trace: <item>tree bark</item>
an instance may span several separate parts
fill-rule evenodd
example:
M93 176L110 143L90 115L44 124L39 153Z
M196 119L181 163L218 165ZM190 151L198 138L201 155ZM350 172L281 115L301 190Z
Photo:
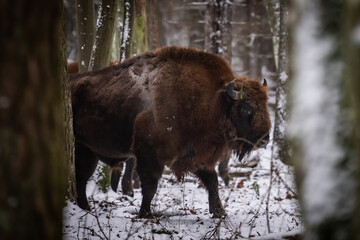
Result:
M71 202L76 202L77 196L76 188L75 169L75 147L74 143L75 141L74 137L73 124L73 118L70 87L68 74L67 63L67 53L66 34L65 20L63 20L62 28L62 32L59 33L61 46L61 63L59 63L59 72L62 72L63 79L62 86L62 95L64 107L64 118L65 134L66 154L67 158L65 162L66 167L67 179L67 197Z
M231 28L232 10L232 1L224 0L209 0L206 11L205 38L205 51L213 53L218 54L228 60L229 63L231 63L231 54L232 50L231 46L232 40Z
M63 86L65 62L63 58L61 44L62 24L63 0L51 1L46 0L26 1L11 0L13 1L1 1L0 6L0 43L2 50L0 57L0 190L0 239L62 239L62 211L65 195L65 164L66 160L64 130L64 110L62 90Z
M146 35L148 31L147 30L147 19L146 6L146 2L143 0L135 0L134 6L135 10L134 15L133 38L132 52L133 54L142 53L148 51L148 40Z
M358 217L360 213L360 137L360 81L359 83L360 75L360 14L359 16L360 8L360 2L347 0L346 3L346 7L344 16L346 16L344 27L346 34L346 43L347 41L345 52L345 81L347 94L350 108L352 109L351 120L353 126L352 133L352 142L351 146L353 150L352 152L356 160L356 182L357 182L355 211L354 217L355 219L354 223L356 231L355 235L357 240L360 240L360 220Z
M297 19L293 34L293 77L292 104L290 128L294 143L293 156L296 163L297 178L301 199L301 203L305 226L305 234L304 239L356 239L358 215L354 214L356 207L356 196L355 187L359 178L356 176L359 160L356 154L357 150L353 131L359 127L359 122L354 122L352 116L359 110L350 104L347 83L352 82L343 70L348 69L348 75L358 72L344 62L345 46L349 45L354 32L346 32L344 22L348 17L344 11L344 1L317 1L299 1L295 2L293 9ZM358 23L358 18L354 21Z
M109 66L111 53L110 52L115 30L115 26L117 9L117 1L111 0L102 0L99 10L99 12L96 30L96 35L93 48L92 46L92 51L88 68L89 71L99 69L104 67Z
M120 62L129 57L130 57L131 51L132 33L133 29L134 17L134 1L132 0L124 0L124 8L123 25L123 29L121 42L120 51Z
M279 0L278 3L280 6L279 27L279 31L277 33L279 36L279 44L278 61L276 97L275 120L274 126L273 145L273 155L275 159L280 159L284 163L291 164L290 159L290 150L288 145L287 136L288 122L289 118L288 113L288 107L289 97L288 95L290 91L289 85L290 85L288 76L290 75L289 50L289 33L287 24L288 22L288 1L284 0ZM275 29L277 24L275 23Z
M77 27L78 39L78 52L79 72L83 72L88 70L91 55L93 46L95 33L95 20L94 5L93 0L76 0Z
M147 38L148 46L149 50L153 50L159 48L161 45L160 41L159 28L158 18L159 14L158 9L159 9L158 0L149 0L147 1L146 2L146 8L147 16L146 14L147 20Z

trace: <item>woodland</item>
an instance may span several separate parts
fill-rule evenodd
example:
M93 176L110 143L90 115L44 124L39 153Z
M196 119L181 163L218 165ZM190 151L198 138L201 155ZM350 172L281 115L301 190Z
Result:
M0 6L0 239L327 239L360 239L360 94L360 0L173 0L36 0L32 1L2 0ZM165 46L179 46L195 48L219 55L228 61L236 76L244 76L268 82L269 109L272 125L269 144L266 149L255 151L240 162L234 153L229 160L230 183L227 187L219 177L219 191L227 216L216 220L208 213L207 193L195 176L188 175L179 183L169 169L165 170L152 206L155 216L150 219L137 218L141 200L141 189L134 189L134 196L124 195L120 183L116 192L110 188L109 169L105 164L99 164L87 187L91 211L82 210L76 204L74 141L69 83L68 64L77 62L78 72L91 71L121 63L124 59Z

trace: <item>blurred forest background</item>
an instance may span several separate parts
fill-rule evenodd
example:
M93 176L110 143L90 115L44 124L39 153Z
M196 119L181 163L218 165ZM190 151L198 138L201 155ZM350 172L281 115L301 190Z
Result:
M235 74L260 79L266 78L269 84L270 108L275 114L273 141L273 157L287 164L294 164L297 171L297 180L304 217L306 239L359 239L360 186L359 162L360 136L359 97L360 83L360 3L356 0L306 1L268 0L146 0L93 0L37 0L33 1L5 0L0 2L0 46L3 50L0 59L0 238L5 239L53 239L62 237L62 211L65 194L65 175L68 176L68 198L74 198L73 179L73 141L67 70L67 61L77 62L75 71L85 71L99 69L136 54L164 46L175 45L193 47L221 55L230 62Z

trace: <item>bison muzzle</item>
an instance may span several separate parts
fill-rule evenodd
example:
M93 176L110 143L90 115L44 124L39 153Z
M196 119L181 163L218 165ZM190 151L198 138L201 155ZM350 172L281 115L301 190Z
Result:
M150 206L165 165L169 166L180 180L188 172L195 174L202 182L208 191L210 212L215 218L225 215L218 193L218 179L214 169L217 162L231 149L236 151L241 158L254 149L266 145L269 140L270 121L267 106L267 85L244 77L235 77L227 62L219 56L192 49L176 47L166 47L125 60L122 64L95 71L71 75L71 86L74 122L76 166L76 176L79 207L86 209L90 208L86 197L86 184L96 167L98 159L111 166L130 158L136 158L137 162L136 168L140 178L143 198L139 214L140 218L151 216Z

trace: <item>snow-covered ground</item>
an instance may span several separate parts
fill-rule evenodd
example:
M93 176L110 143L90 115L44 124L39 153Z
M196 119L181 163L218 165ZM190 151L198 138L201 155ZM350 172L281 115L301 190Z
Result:
M137 215L141 202L141 190L136 188L134 197L124 196L119 188L117 194L110 189L106 194L97 188L94 178L88 182L87 193L90 200L90 204L93 208L91 212L84 211L69 201L64 209L64 239L250 239L281 239L287 235L295 235L301 232L302 228L301 214L298 204L295 185L293 168L283 164L278 160L271 158L271 142L266 149L255 151L245 162L251 159L261 159L255 168L245 167L233 157L230 162L230 171L232 179L227 187L219 177L219 192L222 202L227 213L227 217L220 219L214 219L208 210L208 196L206 190L199 185L199 181L193 175L188 175L183 182L178 182L171 171L166 170L159 184L158 190L152 203L152 210L155 216L153 219L138 219Z

